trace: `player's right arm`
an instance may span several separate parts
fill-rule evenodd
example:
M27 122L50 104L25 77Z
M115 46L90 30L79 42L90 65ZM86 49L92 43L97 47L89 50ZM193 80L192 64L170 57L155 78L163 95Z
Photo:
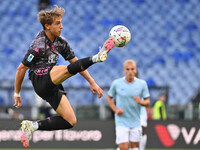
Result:
M20 108L22 106L20 94L21 86L24 79L25 74L28 68L28 67L24 65L22 63L18 66L15 78L15 84L14 89L15 87L14 92L15 92L14 97L15 104L13 106L17 107L15 108Z
M118 109L115 104L111 96L108 95L106 99L108 103L108 104L115 114L119 115L117 116L123 115L121 114L125 111L122 109Z

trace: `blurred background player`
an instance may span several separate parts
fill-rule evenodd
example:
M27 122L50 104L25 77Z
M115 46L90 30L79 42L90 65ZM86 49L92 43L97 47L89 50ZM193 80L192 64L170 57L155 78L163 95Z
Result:
M49 0L39 0L38 5L38 9L39 11L44 10L50 8L51 1Z
M126 60L123 65L123 72L125 73L125 77L120 78L113 81L110 88L108 92L107 99L108 104L115 114L116 137L116 143L118 146L117 150L128 150L130 146L132 150L138 150L140 138L141 138L142 133L140 117L140 110L142 106L147 106L151 103L150 102L149 96L150 97L149 91L147 85L145 81L136 77L137 70L135 61L133 60ZM114 100L115 98L116 103L115 105Z
M148 117L147 108L150 108L148 107L141 107L140 112L141 125L142 129L142 135L140 139L139 146L139 150L145 150L146 146L147 138L146 132ZM139 78L139 73L137 69L137 72L135 76L138 78Z
M153 119L156 120L165 120L167 119L167 115L165 107L166 95L167 94L160 94L159 98L158 99L155 103L153 107Z
M14 106L19 109L22 105L20 92L23 80L27 69L29 69L29 78L32 82L35 91L40 97L48 102L56 112L59 115L55 116L49 117L47 119L34 122L25 120L21 123L22 125L21 130L22 128L23 133L21 137L23 145L28 148L29 144L29 141L32 134L35 130L45 130L49 131L54 130L67 129L71 128L76 124L77 120L73 110L67 98L63 87L61 83L72 76L79 72L90 84L90 88L93 94L97 93L99 98L103 96L103 90L98 86L94 80L86 70L87 68L95 63L105 61L107 56L108 51L111 50L114 45L114 41L112 39L108 39L99 53L91 57L84 58L78 60L73 51L66 40L61 36L61 32L63 28L62 23L62 17L65 12L65 8L60 8L57 6L53 9L44 11L44 9L38 13L38 19L42 26L43 26L43 30L39 32L34 40L30 46L28 51L24 57L21 64L18 66L16 74L15 81L14 98L15 102ZM56 66L59 54L61 54L65 60L69 61L72 64L66 65L57 65Z
M146 132L148 117L147 108L150 108L148 107L141 107L140 112L141 125L142 129L142 136L139 143L139 150L145 150L147 141L147 137ZM138 70L135 76L138 78L139 78L139 73Z
M146 107L141 107L140 112L141 125L142 129L142 136L139 143L139 150L145 150L147 141L147 136L146 132L148 117Z
M11 119L22 120L24 118L23 114L20 113L16 113L12 108L5 108L5 110L1 112L0 113L0 119ZM2 111L2 108L1 109Z
M199 101L198 109L199 115L198 116L199 121L200 119L200 103Z

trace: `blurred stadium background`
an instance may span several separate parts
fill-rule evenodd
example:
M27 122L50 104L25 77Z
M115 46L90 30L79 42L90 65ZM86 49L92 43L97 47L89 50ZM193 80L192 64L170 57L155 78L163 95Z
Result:
M49 8L55 4L66 9L66 13L63 19L63 24L64 28L62 34L66 38L78 57L81 58L95 54L108 36L109 31L113 26L121 24L127 26L130 30L132 34L132 39L126 47L120 48L115 47L109 54L106 63L98 64L88 69L91 75L104 90L104 98L99 99L90 92L88 83L79 74L73 77L63 83L66 89L70 103L72 104L78 119L94 119L102 121L113 120L113 115L107 105L105 98L109 87L112 81L117 78L123 76L122 67L123 62L127 59L134 59L138 66L139 76L147 81L151 94L151 107L157 99L160 93L167 93L167 100L166 105L169 123L176 123L176 120L188 122L195 125L199 123L199 109L198 107L200 99L200 42L200 0L131 0L51 0ZM54 113L50 108L35 95L31 83L26 75L22 91L23 108L19 110L12 108L13 102L13 87L16 70L34 37L42 28L37 19L38 8L39 0L0 0L0 16L1 20L0 29L1 32L0 37L1 44L0 51L0 116L3 119L10 118L18 120L23 119L41 119ZM200 136L199 125L195 127L194 135L190 141L197 139L197 145L189 143L189 147L193 148L200 144L198 140ZM2 144L9 149L10 140L5 144L0 139L0 145ZM7 120L1 120L0 130L2 131L7 128L1 124ZM69 64L60 57L59 64ZM187 130L189 136L190 130L193 126L189 124ZM177 122L178 126L182 130L181 123ZM184 140L178 143L183 145L186 140ZM116 148L115 143L112 148ZM20 128L17 125L15 129ZM162 149L162 146L157 147Z

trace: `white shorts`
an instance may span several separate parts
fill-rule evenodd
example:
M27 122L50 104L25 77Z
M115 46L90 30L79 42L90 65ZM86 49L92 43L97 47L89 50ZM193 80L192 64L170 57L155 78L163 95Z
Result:
M129 142L139 142L141 138L142 134L142 130L141 127L135 128L130 128L119 126L120 127L116 127L116 144L124 143Z
M147 127L147 116L143 115L139 116L142 118L140 118L141 120L141 126Z

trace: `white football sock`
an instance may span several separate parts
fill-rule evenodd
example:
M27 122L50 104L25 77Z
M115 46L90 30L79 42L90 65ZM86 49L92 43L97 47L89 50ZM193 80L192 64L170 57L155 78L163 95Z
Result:
M139 146L140 150L145 150L146 146L147 139L147 135L145 135L147 134L143 135L140 141Z
M97 54L93 56L92 57L92 62L94 63L98 62L95 60L97 60L98 54Z
M34 130L37 130L39 128L38 123L37 121L33 122L32 123Z
M139 150L139 148L131 148L128 150Z

